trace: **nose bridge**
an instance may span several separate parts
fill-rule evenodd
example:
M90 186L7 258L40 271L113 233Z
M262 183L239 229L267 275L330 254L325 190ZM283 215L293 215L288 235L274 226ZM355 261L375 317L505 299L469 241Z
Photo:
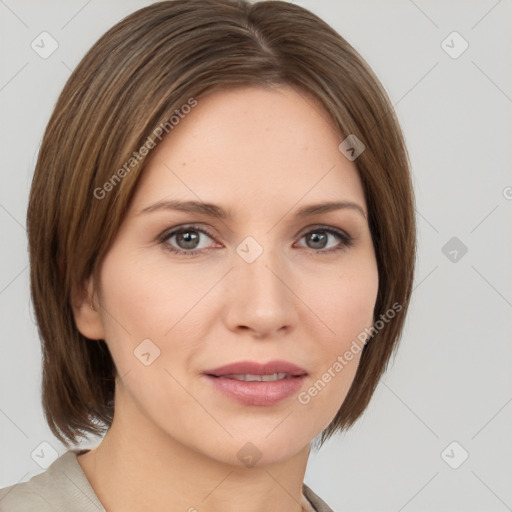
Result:
M244 326L260 332L268 332L292 325L295 317L294 310L293 295L285 283L290 279L285 259L278 250L270 246L272 237L266 237L260 242L254 237L248 236L237 246L234 264L233 283L233 289L230 320L233 325Z
M260 295L269 302L278 298L282 295L284 295L283 284L275 275L284 272L285 264L283 259L276 249L271 246L271 237L266 237L261 243L252 236L248 236L237 246L236 251L239 261L235 264L238 269L239 278L242 280L251 288L253 296Z

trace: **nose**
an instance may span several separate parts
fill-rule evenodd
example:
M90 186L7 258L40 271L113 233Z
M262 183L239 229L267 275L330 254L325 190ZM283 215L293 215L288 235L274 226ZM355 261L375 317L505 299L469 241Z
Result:
M249 331L254 338L260 339L281 336L292 331L297 323L298 314L297 310L298 300L293 292L294 284L292 274L286 262L270 250L265 249L258 258L250 263L236 253L234 257L234 267L230 275L226 321L229 329L233 331Z

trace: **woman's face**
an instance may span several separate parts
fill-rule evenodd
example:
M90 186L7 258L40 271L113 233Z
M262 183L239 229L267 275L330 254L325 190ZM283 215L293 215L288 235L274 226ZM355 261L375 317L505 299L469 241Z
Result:
M260 465L284 461L301 451L330 423L343 402L356 373L360 355L353 349L350 362L344 355L363 330L371 325L378 287L378 275L362 186L355 165L337 149L342 140L316 101L287 87L277 90L250 88L215 92L198 99L198 103L151 152L151 160L144 171L123 224L100 269L99 310L95 334L106 340L121 378L116 381L116 416L123 419L123 428L162 446L177 443L205 456L231 464L247 464L247 455ZM340 201L353 206L306 212L305 207ZM243 381L246 375L275 374L272 381ZM222 370L218 368L237 362L257 364ZM85 336L95 329L79 324ZM178 202L186 203L184 208L172 207ZM277 361L275 366L257 366Z

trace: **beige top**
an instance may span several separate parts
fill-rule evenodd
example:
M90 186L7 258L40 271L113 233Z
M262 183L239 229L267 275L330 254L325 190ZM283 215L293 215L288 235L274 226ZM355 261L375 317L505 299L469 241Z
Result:
M0 489L0 512L106 512L91 486L77 459L77 455L89 450L68 450L51 464L46 471L34 476L28 481ZM331 508L303 483L303 508L309 512L333 512Z

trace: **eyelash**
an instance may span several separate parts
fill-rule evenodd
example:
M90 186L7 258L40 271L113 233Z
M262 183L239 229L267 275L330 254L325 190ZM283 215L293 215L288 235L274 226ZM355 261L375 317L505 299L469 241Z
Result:
M193 256L198 255L206 249L196 249L188 250L178 249L170 245L168 240L175 235L189 231L196 231L205 234L214 240L214 236L208 230L194 225L186 225L177 229L167 230L158 237L158 241L162 245L164 249L175 254L187 256ZM317 254L332 254L342 250L346 250L352 246L354 241L353 237L342 231L331 227L322 226L318 226L302 234L299 239L304 238L308 234L321 232L331 234L339 239L341 243L338 247L327 249L311 249L306 247L306 249Z

